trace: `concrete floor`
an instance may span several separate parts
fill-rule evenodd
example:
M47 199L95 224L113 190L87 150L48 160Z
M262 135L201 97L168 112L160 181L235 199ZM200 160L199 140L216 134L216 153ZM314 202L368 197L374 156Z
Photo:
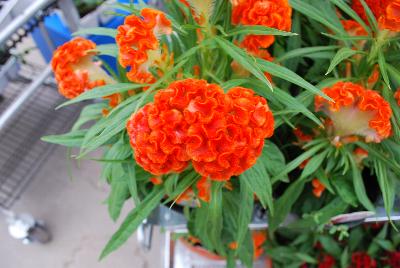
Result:
M153 268L161 267L162 259L162 235L159 230L155 230L152 250L146 253L141 250L136 239L136 235L132 236L124 246L101 262L97 260L102 249L131 207L126 207L119 222L114 224L107 214L107 206L101 203L106 199L109 192L108 186L99 180L100 168L99 164L88 160L81 162L79 168L75 165L69 170L66 160L66 152L64 148L57 147L48 160L18 201L13 208L17 212L28 212L47 223L53 236L53 241L45 245L24 245L19 241L15 240L8 235L6 223L1 218L0 223L0 268L94 268L108 267L119 268ZM70 176L72 171L72 181Z

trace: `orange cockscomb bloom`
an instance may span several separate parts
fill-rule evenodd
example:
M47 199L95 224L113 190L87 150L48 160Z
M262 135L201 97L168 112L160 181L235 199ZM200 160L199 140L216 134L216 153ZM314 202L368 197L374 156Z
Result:
M292 22L291 17L292 13L292 9L287 0L250 0L246 1L234 1L233 5L232 18L233 24L250 25L260 25L285 31L290 31ZM266 48L272 45L275 39L274 36L268 35L247 35L243 41L243 44L248 50L255 51L261 48Z
M388 30L396 32L400 32L400 0L364 0L372 12L379 24L379 28ZM368 18L360 0L353 0L352 7L361 18L368 24L369 24Z
M173 82L168 88L159 91L154 98L154 103L147 105L134 115L128 123L128 130L132 146L135 150L135 157L140 165L146 170L156 175L172 172L181 172L186 166L188 161L191 160L194 168L200 175L215 180L229 180L231 176L239 175L254 164L261 153L265 138L272 136L274 129L274 119L265 99L254 95L252 90L244 88L233 88L226 95L218 85L208 84L206 80L190 79ZM200 196L207 200L207 192L200 192Z
M67 98L71 99L76 97L88 90L98 86L104 85L107 83L115 83L101 67L99 63L94 61L93 57L96 53L91 51L96 48L96 44L89 40L79 37L78 37L58 47L53 56L51 63L52 68L59 87L60 94Z
M127 129L131 145L134 150L136 162L146 170L154 175L160 175L175 172L181 172L187 167L189 158L184 149L183 138L188 126L184 120L183 115L180 111L171 109L166 109L150 103L145 106L136 113L132 115L130 119L127 123Z
M379 142L383 139L388 138L391 134L391 124L390 119L392 115L392 110L388 102L376 91L366 89L359 85L349 82L339 82L330 88L326 88L322 91L334 101L329 101L320 96L315 97L315 105L316 111L323 111L332 120L334 132L337 137L344 137L356 135L364 136L367 142Z
M320 198L323 193L325 190L325 186L317 179L313 179L312 182L313 189L313 193L315 197Z
M397 101L397 103L400 107L400 88L398 88L394 95L394 96Z
M162 58L162 54L158 40L159 36L166 34L171 34L172 30L170 21L166 18L165 14L160 11L148 8L144 8L141 12L141 16L130 15L125 18L124 24L118 27L117 32L116 41L119 48L119 62L124 67L129 67L129 71L127 74L128 79L133 82L140 83L155 83L155 77L150 73L149 68L158 63Z
M188 147L195 148L194 153L201 156L192 160L193 166L202 176L209 176L215 180L228 180L230 177L239 175L255 164L262 151L264 144L264 139L272 136L274 131L274 119L265 99L259 96L255 96L253 91L249 89L240 87L236 87L229 90L227 94L228 98L225 108L225 115L216 114L216 119L206 124L202 123L195 128L193 133L189 133Z

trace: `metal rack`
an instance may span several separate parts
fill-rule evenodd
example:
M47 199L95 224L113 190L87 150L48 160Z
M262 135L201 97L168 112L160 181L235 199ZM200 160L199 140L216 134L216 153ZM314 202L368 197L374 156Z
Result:
M0 47L8 61L1 60L0 63L6 63L0 67L0 76L9 76L11 69L16 76L12 82L1 84L0 92L1 96L0 109L0 208L9 223L8 228L11 235L25 243L36 242L44 243L50 241L50 235L43 224L28 214L17 214L9 210L20 196L40 167L45 161L54 147L39 140L43 136L49 134L62 133L68 130L80 110L77 106L64 109L56 112L54 108L65 100L56 91L55 84L51 80L51 69L49 65L35 70L31 77L21 77L17 75L18 68L22 68L21 74L27 71L23 65L21 66L15 57L11 56L10 50L14 48L19 42L36 28L40 28L44 39L50 49L55 49L43 24L44 18L53 12L56 7L62 10L71 30L77 30L79 23L79 17L73 4L72 0L37 0L33 1L23 0L1 1L0 20L1 29L0 34Z

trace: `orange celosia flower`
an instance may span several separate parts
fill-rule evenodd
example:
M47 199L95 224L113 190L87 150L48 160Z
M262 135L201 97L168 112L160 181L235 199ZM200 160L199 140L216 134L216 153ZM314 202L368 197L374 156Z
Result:
M314 196L318 198L320 198L322 194L325 190L325 186L316 178L312 180L313 192Z
M201 122L193 126L189 130L189 137L188 141L189 155L192 155L193 165L197 172L204 176L209 176L215 180L228 180L230 177L239 175L249 168L254 165L257 159L261 154L264 143L264 139L272 136L274 129L274 120L265 99L254 95L253 90L237 87L229 90L227 94L229 98L229 105L225 105L226 113L224 114L217 113L212 121L205 124Z
M291 21L292 9L287 0L257 0L239 1L235 0L233 4L232 19L233 24L252 25L261 25L286 31L290 31L291 27ZM268 35L249 35L244 38L243 45L251 51L255 51L261 48L267 48L275 41L274 36Z
M369 154L368 151L365 150L359 147L357 147L354 151L353 153L354 155L355 160L357 164L361 164L364 159L368 157Z
M135 152L135 160L146 170L155 175L160 175L172 172L181 172L186 168L189 158L184 149L183 139L181 138L186 134L187 124L183 118L183 114L177 110L168 110L154 104L148 104L141 109L137 113L133 114L127 124L127 129L131 144Z
M100 66L98 63L94 62L93 57L95 53L89 51L96 48L96 44L89 40L79 37L78 37L58 47L53 56L51 63L52 68L59 87L60 94L67 98L71 99L77 97L85 91L108 83L113 83L113 81Z
M301 129L296 127L293 131L294 134L297 138L299 142L307 142L312 141L313 137L310 135L304 133Z
M155 185L160 185L164 182L163 181L160 177L152 177L151 179L150 177L150 182L154 184Z
M368 36L368 32L357 22L353 20L341 20L341 22L343 26L347 33L351 36Z
M333 123L335 134L339 137L343 137L357 135L365 137L367 142L379 142L391 135L391 126L390 119L392 115L392 110L388 102L381 96L377 92L363 88L362 86L349 82L339 82L330 88L326 88L322 91L334 101L328 101L319 95L315 99L315 107L317 111L321 110L329 116Z
M371 10L378 22L381 29L387 29L396 32L400 32L400 0L365 0L366 3ZM353 0L352 7L361 18L368 24L369 24L367 16L365 11L360 1L361 0Z
M379 18L379 24L381 28L390 30L391 31L396 32L400 32L400 0L393 0L386 6L384 15Z
M252 234L253 243L254 251L254 259L256 259L260 257L264 252L264 250L263 246L267 239L267 236L265 231L254 231Z
M245 49L251 55L255 57L263 59L267 61L271 61L271 63L274 59L267 50L263 49L252 50L254 51L248 50L242 43L241 47ZM235 60L231 62L231 67L234 73L240 76L244 77L248 77L250 76L250 72L248 71L236 61ZM264 72L264 74L269 81L273 81L271 76L268 72Z
M211 197L211 181L206 177L202 177L196 184L196 186L198 190L198 198L203 201L205 202L209 202Z
M171 34L172 30L170 21L166 18L165 14L160 11L148 8L144 8L141 12L141 17L133 15L130 15L125 18L124 24L118 27L118 32L116 37L116 41L119 48L119 62L124 67L129 67L130 69L127 76L130 81L138 83L154 83L156 78L150 73L149 68L162 58L158 37L164 34Z
M394 95L395 99L396 99L399 106L400 106L400 88L398 88Z
M214 84L208 84L205 80L188 79L172 83L168 88L160 91L155 95L153 104L148 104L137 113L132 116L128 123L128 131L137 161L143 168L156 175L167 173L173 171L178 172L183 170L187 165L187 161L192 160L193 167L200 174L213 180L227 180L232 176L239 175L254 164L261 153L265 138L270 137L274 130L274 120L265 99L254 95L253 90L242 88L233 88L226 95L221 88Z

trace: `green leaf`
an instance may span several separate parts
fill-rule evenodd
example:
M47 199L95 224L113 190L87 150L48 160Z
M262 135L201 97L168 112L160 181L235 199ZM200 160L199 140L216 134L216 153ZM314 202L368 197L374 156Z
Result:
M272 178L272 182L273 181L279 180L280 177L284 176L298 167L303 162L311 157L328 144L322 143L317 145L306 151L296 158L286 165L285 169L281 170L279 174Z
M314 47L310 47L300 48L289 51L275 59L275 62L281 62L289 59L301 57L306 57L304 56L310 55L317 52L321 52L334 50L338 48L338 46L316 46Z
M100 260L104 258L112 252L119 248L122 244L123 245L139 226L145 218L149 216L152 211L158 206L160 201L164 196L165 192L163 188L159 187L155 187L151 193L135 208L131 211L125 219L116 233L112 237L103 250L100 256Z
M358 15L345 1L341 0L329 0L337 6L344 12L348 15L354 20L360 24L369 34L371 34L371 30L370 29L365 23Z
M239 247L241 247L246 235L249 231L249 230L248 226L251 221L253 213L254 208L253 210L254 201L253 190L252 192L251 188L248 186L249 185L242 180L240 182L240 203L239 210L238 225L236 239L237 244L238 243Z
M305 178L311 176L315 176L314 174L317 169L321 166L323 162L326 158L328 152L327 150L315 155L310 159L310 160L305 167L301 175L301 178Z
M389 88L390 90L391 88L391 86L388 74L385 57L382 50L379 50L378 55L378 62L381 73L384 80L384 81Z
M94 35L107 36L115 38L117 34L117 30L115 29L108 28L102 27L92 27L90 28L86 28L80 29L72 34L74 35L72 36L87 35Z
M108 106L106 103L102 102L101 103L97 103L88 105L83 108L78 119L74 124L72 128L72 130L76 130L80 129L83 125L91 121L100 119L103 115L102 113L103 109L107 108Z
M345 47L344 47L340 49L332 60L328 69L328 70L325 75L326 75L333 71L334 68L340 63L344 60L349 58L354 55L362 52L355 50Z
M347 181L345 177L341 176L339 177L335 177L330 180L333 185L335 189L335 191L342 199L342 200L351 205L355 207L357 206L357 201L358 201L353 189L352 185Z
M273 76L278 77L284 80L288 81L305 89L313 93L321 96L325 98L326 99L331 101L331 98L305 80L300 76L294 72L290 70L285 67L279 65L262 59L256 59L260 66L261 70L269 73Z
M140 204L140 200L137 187L136 171L135 166L134 160L132 158L132 163L126 164L125 167L127 170L127 176L128 174L127 181L128 187L130 194L133 199L136 206L137 206Z
M353 184L356 195L358 199L363 206L370 211L375 211L375 209L373 205L369 199L367 195L363 180L359 169L355 162L355 161L351 155L350 159L352 170Z
M269 217L269 229L273 232L278 228L280 224L284 221L291 210L292 207L299 197L304 188L305 184L308 181L304 179L299 179L294 182L292 182L281 197L275 201L275 214L273 217Z
M114 84L106 85L94 88L88 91L86 91L77 97L66 102L65 102L57 107L56 109L86 100L99 98L112 95L113 94L117 93L121 93L140 88L141 88L145 85L138 84L126 83L116 83L118 84Z
M337 259L340 258L342 251L341 247L339 246L337 241L335 240L330 236L326 235L321 235L323 236L319 236L318 240L322 245L323 249L328 253L333 256Z
M386 166L380 161L375 159L374 164L375 168L375 172L378 180L379 185L382 195L387 216L390 218L391 213L394 205L395 193L396 188L394 183L393 178L392 178L388 176L388 172Z
M225 250L221 238L223 224L222 211L223 213L222 202L222 189L223 183L217 182L213 182L211 192L211 199L209 203L202 203L202 205L207 207L208 213L208 230L207 232L209 236L209 240L210 240L213 246L219 254L223 254Z
M76 130L65 134L59 135L51 135L42 137L41 140L50 143L57 144L68 147L80 147L87 132L87 130Z
M290 0L290 4L294 9L312 19L317 21L337 33L343 33L344 31L343 27L341 27L340 23L335 22L337 21L332 21L332 18L329 16L325 16L327 15L325 11L329 8L329 6L325 6L325 10L318 9L318 5L315 5L319 2L313 2L313 5L308 3L304 0ZM321 4L329 4L325 2L323 3L318 3Z
M284 169L286 165L284 156L280 149L275 144L268 140L266 140L265 143L262 154L260 158L266 169L268 173L272 176L274 176ZM287 176L282 177L282 181L286 181L287 180Z
M227 36L232 36L241 34L250 35L248 34L261 35L271 35L290 36L294 36L299 34L279 30L274 28L270 28L265 26L259 25L252 25L250 26L237 26L227 33Z
M364 0L360 0L361 3L364 8L369 23L374 32L378 32L378 23L373 13L369 7Z
M123 177L113 177L111 181L111 191L110 195L108 199L108 207L109 213L111 218L115 221L117 220L119 216L124 203L128 196L129 192L129 191L126 179Z
M242 49L236 46L231 42L219 37L215 37L215 40L220 47L229 55L247 70L264 83L267 87L271 89L271 92L273 89L271 83L265 76L256 62L254 57L251 56Z
M95 49L89 50L90 51L98 53L99 55L103 55L110 56L116 58L118 58L119 52L119 50L116 44L105 44L101 45L97 45Z
M270 179L263 162L259 158L255 165L240 175L240 183L246 183L249 188L257 195L260 201L264 208L268 206L269 210L272 216L274 212L272 193L272 187Z

